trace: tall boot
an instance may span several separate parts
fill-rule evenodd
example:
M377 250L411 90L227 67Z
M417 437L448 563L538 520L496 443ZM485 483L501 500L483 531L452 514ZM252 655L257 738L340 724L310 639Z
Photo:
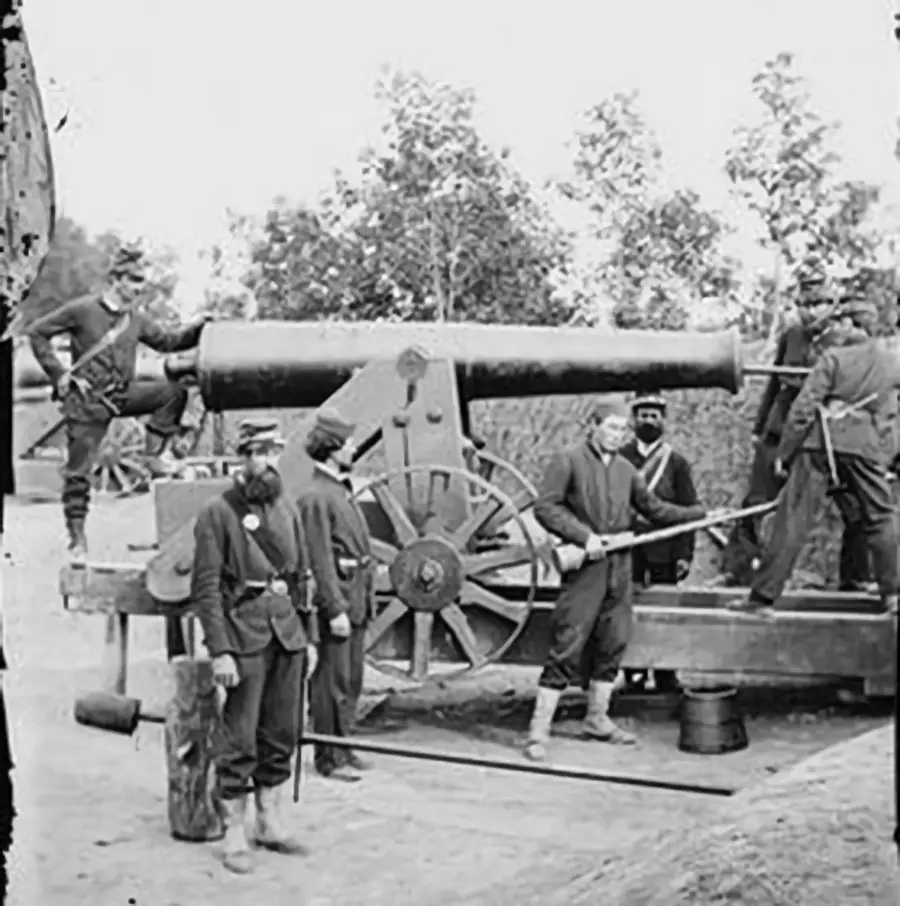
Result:
M70 558L73 562L82 562L86 560L87 556L87 544L85 528L85 519L82 517L76 517L70 518L66 517L66 528L68 536L68 550Z
M607 742L614 744L631 745L636 743L635 736L622 729L612 721L608 714L611 700L614 689L614 683L610 682L591 681L588 692L588 707L585 719L582 727L584 736L591 739Z
M252 855L246 833L245 825L248 797L244 795L234 799L222 800L226 818L226 829L223 853L223 864L226 869L237 874L247 874L252 872L254 868Z
M534 761L543 761L546 757L546 750L551 733L551 726L561 693L560 691L539 686L529 729L529 733L524 752L527 759Z
M255 789L256 812L255 841L259 846L277 853L288 855L305 853L305 849L298 839L289 834L285 829L282 811L283 805L283 794L287 784L283 784L277 787L264 787Z

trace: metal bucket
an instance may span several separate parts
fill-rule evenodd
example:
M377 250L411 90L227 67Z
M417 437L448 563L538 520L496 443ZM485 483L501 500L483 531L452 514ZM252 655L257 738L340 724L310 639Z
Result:
M737 691L734 687L718 686L684 690L681 706L678 748L683 751L698 754L721 754L739 751L746 748L749 743L743 719L737 704Z

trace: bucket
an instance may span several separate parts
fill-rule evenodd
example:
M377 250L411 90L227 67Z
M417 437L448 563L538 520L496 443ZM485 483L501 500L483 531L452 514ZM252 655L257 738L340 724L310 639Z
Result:
M698 754L721 754L739 751L746 748L749 744L744 722L737 705L737 691L734 687L719 686L710 688L684 689L681 703L679 749L686 752Z

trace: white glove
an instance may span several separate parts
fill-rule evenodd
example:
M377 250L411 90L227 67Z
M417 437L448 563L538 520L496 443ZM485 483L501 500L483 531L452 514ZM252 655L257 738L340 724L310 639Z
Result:
M232 688L238 685L240 680L237 664L234 658L231 654L223 654L213 658L212 662L214 678L215 682L226 689Z
M307 676L311 676L315 671L318 664L318 650L316 645L308 645L306 650L307 666Z
M334 636L341 638L345 638L349 637L351 630L351 625L347 613L342 613L330 620L329 625L329 629Z

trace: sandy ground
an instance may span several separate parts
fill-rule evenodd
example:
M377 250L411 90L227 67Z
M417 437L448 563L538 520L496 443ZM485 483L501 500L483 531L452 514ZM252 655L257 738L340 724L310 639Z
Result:
M71 715L76 692L97 687L104 619L64 613L57 593L57 572L63 553L61 515L57 505L13 505L7 532L7 644L13 667L5 678L15 751L18 817L12 854L10 903L181 906L220 902L232 904L359 904L392 906L482 903L645 903L628 893L629 878L618 881L621 895L603 896L602 866L628 867L654 851L660 834L693 820L693 831L674 831L675 838L693 840L699 828L726 821L735 801L372 756L373 769L361 784L349 786L307 777L301 802L288 813L292 827L309 842L310 854L293 860L262 853L253 879L231 877L221 869L217 844L183 844L169 838L166 817L166 780L161 727L144 723L133 739L76 726ZM751 746L743 752L714 758L684 755L676 749L678 725L657 711L625 719L643 740L636 750L610 749L575 739L575 711L564 712L552 755L560 763L739 787L751 787L826 747L885 724L884 715L809 710L788 715L762 711L747 718ZM367 730L375 738L432 748L514 758L527 715L526 692L536 679L533 668L496 668L443 690L397 696ZM139 559L124 544L153 541L150 499L99 503L91 526L93 555L102 560ZM169 679L162 654L162 621L135 620L129 692L153 708L165 704ZM860 786L860 795L884 795L883 787ZM814 901L778 898L751 902L802 903ZM883 839L871 843L883 857ZM667 902L715 902L705 898Z

